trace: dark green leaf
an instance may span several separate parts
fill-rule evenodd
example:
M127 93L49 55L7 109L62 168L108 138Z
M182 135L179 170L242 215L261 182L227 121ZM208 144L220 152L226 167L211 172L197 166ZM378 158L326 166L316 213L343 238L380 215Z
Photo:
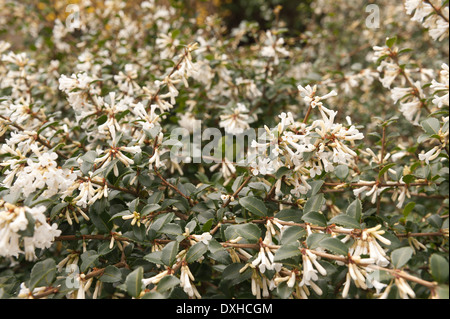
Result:
M163 293L169 290L173 290L172 289L180 284L180 280L177 277L170 275L162 278L158 284L156 290L161 293Z
M34 265L31 271L29 287L31 291L35 288L39 286L46 286L46 287L50 286L55 278L56 274L56 263L51 257L43 261L38 262Z
M335 224L348 228L353 228L353 229L362 227L361 226L360 223L354 218L350 216L345 214L341 214L334 217L329 221L329 224Z
M112 265L110 265L106 267L102 275L99 280L102 282L110 283L114 283L119 282L122 278L122 274L119 268L116 267Z
M408 247L402 247L395 250L391 253L391 259L392 263L396 268L400 268L408 263L408 262L412 256L414 251L411 247L407 246Z
M306 232L304 228L300 226L288 226L283 232L281 238L281 243L284 244L294 243L294 242L302 237L306 234Z
M352 202L348 207L346 211L346 214L351 217L358 222L361 220L362 210L362 204L361 202L358 198Z
M433 277L436 281L440 283L444 283L448 280L449 274L449 264L447 260L442 256L437 254L433 254L430 259L430 267L431 273Z
M170 243L166 244L166 245L162 250L161 260L165 265L170 267L173 263L175 260L178 253L179 243L176 241L171 241Z
M127 291L129 295L135 298L139 297L142 290L143 268L139 267L133 271L126 277L125 284Z
M320 241L320 245L319 246L326 249L339 255L347 256L348 250L347 246L343 243L337 238L334 238L330 237L328 238L324 238L324 239Z
M208 246L207 246L201 242L199 242L194 245L190 247L186 255L186 260L189 264L190 263L197 261L200 258L207 252L208 248Z
M263 217L267 215L267 208L262 200L259 199L255 197L249 197L251 196L247 197L244 197L239 199L239 204L252 213L258 216Z
M274 259L275 262L279 262L288 259L298 256L301 254L299 247L297 243L292 243L294 244L287 244L283 245L277 250L275 254Z
M311 224L320 226L324 227L327 225L327 221L325 216L324 215L320 213L315 211L312 211L304 215L300 218L304 221Z
M315 195L308 199L305 205L303 213L306 214L310 212L316 212L320 211L325 201L324 195L321 193L316 195Z

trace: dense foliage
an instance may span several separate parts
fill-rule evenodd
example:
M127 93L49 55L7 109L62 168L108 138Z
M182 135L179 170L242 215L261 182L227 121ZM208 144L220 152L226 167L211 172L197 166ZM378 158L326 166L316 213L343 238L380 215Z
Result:
M35 1L0 0L0 298L13 298L311 298L448 298L449 75L448 60L449 12L448 1L433 0L379 1L318 0L275 6L260 4L259 21L243 20L235 27L213 11L201 19L181 1L123 1L119 0ZM233 10L248 2L236 1L216 11ZM247 9L252 15L261 1L249 1ZM295 11L302 23L292 18Z

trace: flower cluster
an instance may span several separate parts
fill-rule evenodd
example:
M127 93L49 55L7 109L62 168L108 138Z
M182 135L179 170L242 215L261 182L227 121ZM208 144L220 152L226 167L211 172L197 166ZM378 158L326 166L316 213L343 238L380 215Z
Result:
M292 113L283 113L278 116L281 120L277 127L270 129L266 126L264 135L259 137L259 142L254 140L251 145L256 151L256 157L251 164L253 174L273 174L282 167L287 167L291 172L284 181L293 186L292 195L298 197L302 194L306 194L311 187L307 181L308 177L313 178L320 175L324 172L333 172L336 165L352 165L357 154L346 143L353 144L355 140L363 139L363 135L354 125L346 126L342 124L334 123L337 112L331 110L325 107L322 101L338 94L334 91L322 96L316 95L317 87L298 87L305 102L313 109L317 107L323 119L313 121L310 125L294 120Z
M45 249L50 248L53 242L54 238L61 234L61 230L57 230L57 224L48 224L45 216L46 206L39 206L31 208L26 206L17 206L2 200L0 203L0 255L7 257L13 256L17 258L19 254L24 254L27 261L34 261L37 257L35 251L37 249Z
M224 1L191 1L189 5L179 1L78 0L69 5L63 1L0 1L0 298L134 299L157 298L301 298L442 298L448 286L448 274L440 270L448 268L449 94L448 43L448 2L435 0L377 1L366 8L378 9L364 19L352 0L304 1L293 6L289 1L280 0L274 9L262 0L240 2L247 8L238 15ZM226 16L238 17L249 12L262 13L258 23L248 16L235 25Z

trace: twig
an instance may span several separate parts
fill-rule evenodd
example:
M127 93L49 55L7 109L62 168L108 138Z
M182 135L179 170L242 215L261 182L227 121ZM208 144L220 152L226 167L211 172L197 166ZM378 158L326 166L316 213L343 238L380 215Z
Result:
M231 197L236 197L239 193L251 179L254 176L249 175L239 188L235 191L233 195L229 198L227 200L224 204L223 202L222 208L224 208L228 206L231 201Z

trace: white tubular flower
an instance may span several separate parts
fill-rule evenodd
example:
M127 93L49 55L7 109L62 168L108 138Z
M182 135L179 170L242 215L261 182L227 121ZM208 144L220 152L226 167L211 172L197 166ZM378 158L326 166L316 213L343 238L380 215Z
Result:
M316 96L317 86L315 85L311 88L310 84L305 87L301 86L303 85L298 85L297 87L299 91L305 102L313 108L317 107L323 106L323 103L321 101L329 98L333 96L337 96L337 92L333 90L325 95L321 96Z
M288 277L287 284L288 287L293 288L295 284L296 280L296 276L295 272L291 272L291 275Z
M128 215L126 215L122 216L122 219L125 220L130 220L131 218L131 224L133 227L136 223L139 228L141 224L141 218L140 213L139 213L135 211L134 212Z
M195 280L194 276L193 276L188 267L187 264L183 264L181 267L180 281L180 285L190 298L196 298L201 299L201 296L194 285L190 282Z
M405 0L405 8L408 15L411 15L414 11L414 14L410 20L416 21L422 24L424 28L427 28L430 35L433 39L437 41L441 41L448 36L449 32L449 11L448 6L443 6L439 8L439 14L436 14L435 9L433 4L426 1L416 0Z
M143 282L144 287L146 287L150 284L154 284L154 285L158 284L161 279L168 275L169 275L169 270L165 270L152 277L148 278L142 279L142 284Z
M305 249L306 253L311 261L312 261L315 267L322 276L326 276L327 274L326 270L320 264L317 260L318 257L315 254L311 253L311 251L307 249Z
M220 115L220 119L219 126L225 129L225 133L236 135L242 133L250 127L248 123L249 117L247 113L249 112L245 105L241 103L237 103L236 107L231 110L231 114L230 112Z
M26 285L23 281L20 285L20 290L17 297L23 299L34 299L33 295L35 295L41 292L46 291L44 290L48 288L44 286L42 287L35 287L32 292L30 289L26 287ZM42 298L45 299L47 299L47 297Z
M98 99L100 104L107 116L107 119L105 123L101 124L98 128L99 133L107 135L108 131L113 141L117 140L116 139L116 132L121 132L122 128L116 119L116 115L121 112L126 111L132 102L132 98L127 96L120 100L116 101L116 92L110 92L108 98L109 96L109 102L106 102L102 99Z
M279 63L279 56L284 57L286 57L290 56L290 52L283 48L284 40L283 38L278 38L278 39L274 36L270 30L266 30L266 36L265 45L261 50L261 55L265 57L269 57L274 59L273 61L274 65L278 65Z
M269 262L268 258L266 257L264 248L261 246L257 257L252 263L253 266L255 267L259 267L260 272L263 273L264 273L266 269L272 269L272 265Z
M440 76L441 80L439 81L433 79L430 88L434 95L432 102L434 104L439 108L441 108L446 105L448 108L449 104L449 66L444 62L441 67ZM437 95L442 94L444 95Z
M414 92L412 88L408 87L409 88L402 88L394 87L391 91L391 97L393 100L395 105L399 100L400 100L407 96L408 95L413 93Z
M385 60L383 60L378 68L377 68L379 72L384 71L384 77L379 79L381 80L380 81L385 88L390 88L393 82L401 72L400 68L397 64L388 62Z
M159 105L153 104L150 107L150 112L148 113L145 108L143 104L139 102L140 103L130 105L133 107L132 111L137 117L139 121L138 123L141 124L144 130L149 130L153 128L160 121L160 117L155 112Z
M192 238L198 242L202 242L206 245L208 245L210 240L212 239L212 235L208 232L204 232L203 234L199 235L190 235Z
M348 274L349 272L351 278L355 284L357 288L360 288L365 290L368 288L366 284L366 277L364 276L365 272L359 267L355 264L353 263L349 263L348 266Z
M301 286L306 285L310 285L311 281L315 281L318 280L317 272L318 272L313 266L310 259L306 253L302 254L303 266L303 272L302 270L303 275L302 280L299 284Z
M418 154L419 160L424 161L428 164L439 156L441 148L440 146L436 146L432 148L432 149L425 153Z
M394 202L395 201L397 200L398 202L396 205L396 207L400 209L403 205L406 198L411 198L411 195L407 186L405 185L404 187L400 186L395 189L393 194L391 198Z
M387 299L388 296L391 290L392 286L392 281L386 288L383 293L378 296L378 299Z
M422 108L422 102L417 98L413 98L411 101L407 102L402 102L401 101L399 111L403 114L405 118L413 124L415 125L419 125L419 122L421 114Z
M416 296L414 291L410 286L406 280L400 277L395 277L395 285L397 286L399 295L403 299L415 298Z
M119 83L118 84L119 89L123 92L124 92L130 96L131 96L136 93L138 93L141 89L139 85L134 81L138 78L137 70L137 66L132 64L127 64L126 63L124 72L120 71L118 75L114 75L114 80Z
M361 238L356 240L349 251L352 257L359 257L360 255L364 255L369 254L371 259L379 266L386 267L389 263L387 256L383 248L378 244L377 240L381 242L386 245L390 245L391 243L389 240L382 236L385 232L384 230L380 230L381 224L376 226L362 231Z
M46 206L38 206L33 208L17 206L0 200L0 256L9 257L11 256L18 257L19 253L24 253L27 261L32 261L36 259L35 248L46 249L52 245L54 238L60 235L61 231L57 229L57 224L48 225L47 218L44 214L46 210ZM18 232L25 230L30 222L34 222L34 231L32 237L25 236L21 237ZM24 247L24 252L19 248L22 244Z
M344 284L343 284L342 297L344 299L346 299L348 295L349 289L351 285L351 277L349 272L347 272L346 276L346 280Z

